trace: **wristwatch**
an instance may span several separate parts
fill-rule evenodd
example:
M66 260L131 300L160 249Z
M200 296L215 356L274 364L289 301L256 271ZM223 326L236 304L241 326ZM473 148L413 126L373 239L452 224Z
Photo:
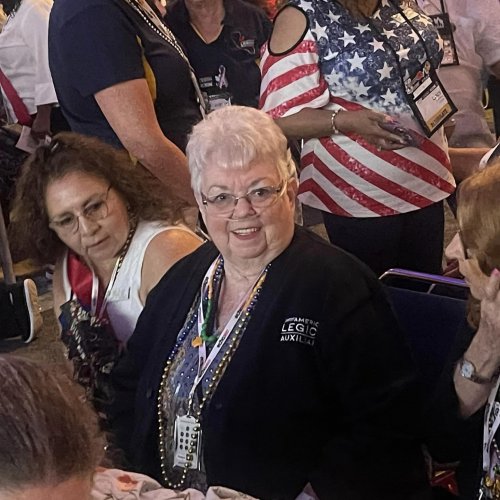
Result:
M488 378L478 375L475 367L473 363L469 361L464 358L462 358L459 364L459 372L461 376L475 383L484 385L489 384L495 381L499 375L499 369L496 370L492 377Z

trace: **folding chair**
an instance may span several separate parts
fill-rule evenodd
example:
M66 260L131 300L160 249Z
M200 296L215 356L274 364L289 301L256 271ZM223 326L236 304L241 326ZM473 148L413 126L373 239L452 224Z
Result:
M424 383L429 388L434 386L440 375L450 352L456 334L466 315L466 302L465 298L468 292L468 285L462 280L401 269L390 269L381 276L380 280L385 284L394 311L402 327L406 333L417 367L420 371Z

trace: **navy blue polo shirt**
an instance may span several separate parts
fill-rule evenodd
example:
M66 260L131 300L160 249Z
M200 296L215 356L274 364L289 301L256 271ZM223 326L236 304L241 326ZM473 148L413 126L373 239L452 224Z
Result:
M261 9L242 0L224 0L225 15L222 32L214 42L208 44L198 35L189 22L189 15L184 0L170 0L166 20L168 25L183 44L197 76L201 89L211 102L220 102L226 98L231 98L231 104L257 107L260 93L260 71L258 65L261 47L269 38L272 28L272 24Z
M120 147L121 143L98 106L93 94L120 83L141 78L147 79L159 124L164 134L184 151L188 134L195 123L201 119L188 66L175 49L149 27L135 11L123 0L56 0L52 9L49 25L49 62L53 80L61 108L73 131L100 138L109 143Z

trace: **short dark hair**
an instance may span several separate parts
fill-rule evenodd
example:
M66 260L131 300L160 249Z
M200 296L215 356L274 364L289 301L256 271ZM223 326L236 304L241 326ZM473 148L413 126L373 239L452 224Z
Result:
M97 416L87 403L82 399L81 389L66 375L29 360L9 355L0 355L0 491L12 493L31 486L44 485L50 486L58 484L72 477L90 475L101 460L104 449L104 442L98 429Z
M62 254L65 246L48 226L49 222L45 204L45 192L49 183L73 172L82 172L105 180L117 191L133 214L143 220L161 220L171 225L182 220L182 211L187 205L140 164L134 164L126 151L117 149L97 139L69 132L65 132L56 135L50 144L38 148L28 159L24 165L16 187L16 197L14 203L12 223L10 230L14 247L25 255L43 264L52 263Z

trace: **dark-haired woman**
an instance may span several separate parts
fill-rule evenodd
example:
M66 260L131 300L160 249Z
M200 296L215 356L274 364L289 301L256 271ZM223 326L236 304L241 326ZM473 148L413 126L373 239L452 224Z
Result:
M108 399L106 378L131 335L148 294L167 270L180 258L194 250L200 243L199 238L181 224L180 208L182 204L172 193L165 198L164 191L147 171L132 164L128 156L97 140L70 133L56 135L50 145L39 148L26 163L19 182L15 209L16 228L14 235L18 242L31 252L30 256L43 262L55 262L54 285L54 308L62 327L62 339L75 366L75 378L85 386L98 409L100 401Z

